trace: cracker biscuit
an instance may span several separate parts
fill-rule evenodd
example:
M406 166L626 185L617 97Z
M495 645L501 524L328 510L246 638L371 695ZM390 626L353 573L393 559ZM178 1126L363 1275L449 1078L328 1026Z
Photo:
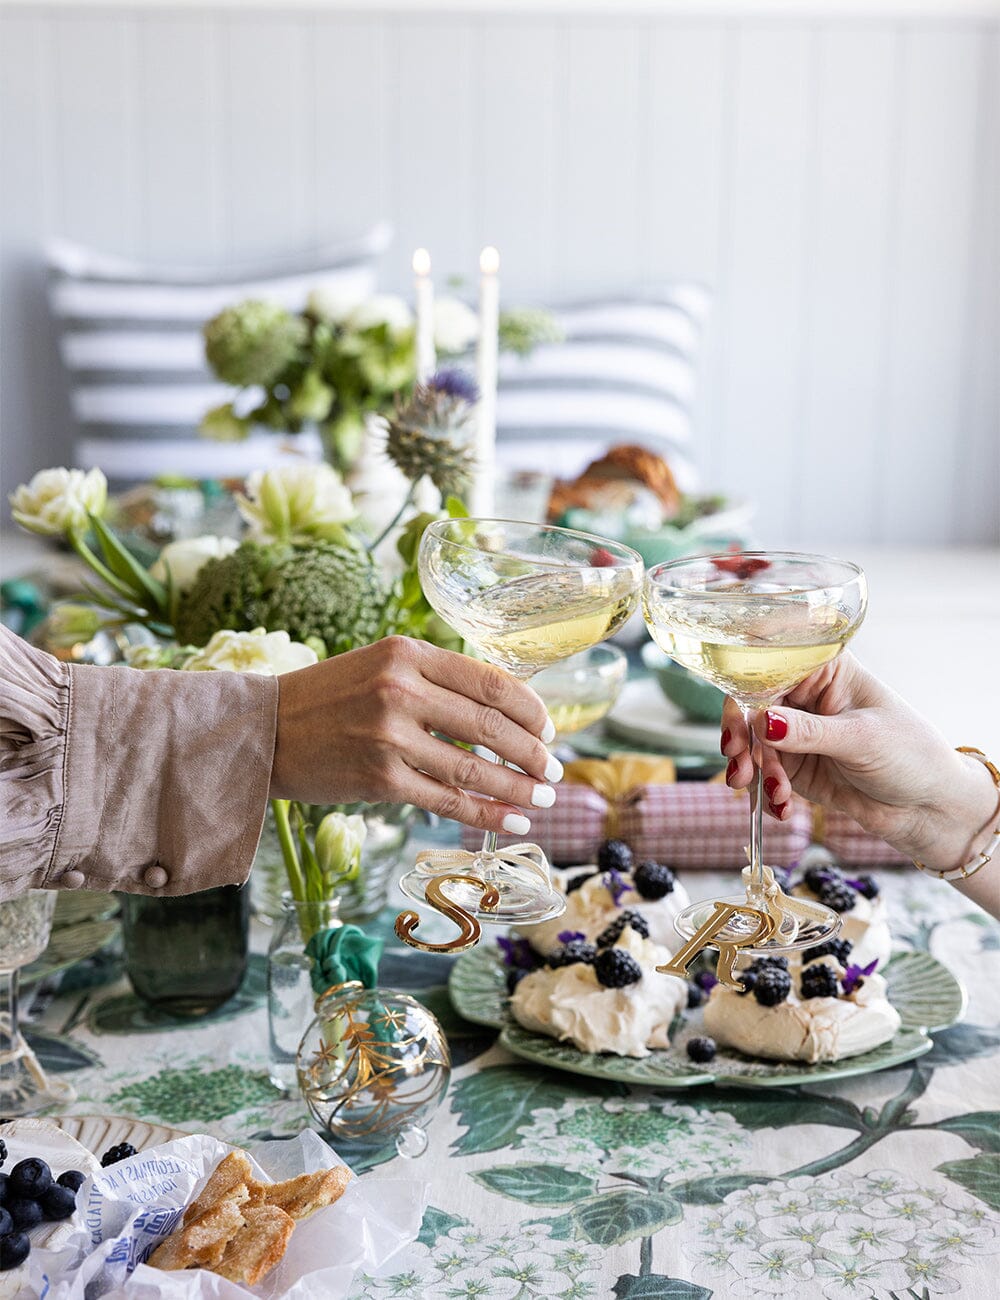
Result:
M221 1261L212 1267L214 1272L230 1280L252 1286L256 1285L283 1257L295 1226L294 1220L279 1207L266 1204L249 1204L244 1207L245 1222L230 1241Z

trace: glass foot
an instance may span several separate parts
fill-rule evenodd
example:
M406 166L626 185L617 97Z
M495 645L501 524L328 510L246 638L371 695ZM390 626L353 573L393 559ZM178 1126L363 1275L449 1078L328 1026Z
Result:
M769 940L740 948L743 954L761 956L788 954L817 945L834 936L841 927L842 919L839 914L821 904L809 900L782 896L776 904L781 914L780 924ZM705 900L692 904L674 918L674 927L681 937L688 940L711 919L717 901L744 909L753 905L744 894ZM756 932L757 923L752 915L744 911L736 914L707 945L717 947L719 942L734 942Z
M56 1107L68 1105L77 1099L75 1089L63 1080L50 1078L42 1068L31 1049L21 1038L17 1050L0 1054L0 1117L6 1120L35 1114Z
M446 879L441 887L443 894L481 924L511 925L541 922L561 915L567 905L564 896L541 880L537 872L518 869L503 863L496 865L479 860L471 866L456 867L455 874L475 876L496 888L500 896L499 905L489 910L482 908L482 890L457 880ZM430 875L416 867L406 873L399 882L401 891L415 902L434 907L434 903L426 897L427 886L433 881L442 879L440 875Z

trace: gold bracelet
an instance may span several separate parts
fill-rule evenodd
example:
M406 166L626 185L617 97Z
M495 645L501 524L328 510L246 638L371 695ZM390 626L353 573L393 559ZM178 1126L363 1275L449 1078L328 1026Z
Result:
M990 863L1000 840L1000 825L994 829L988 847L979 853L975 858L965 865L948 871L936 871L913 858L914 864L918 869L945 881L968 879ZM976 758L987 768L996 787L1000 792L1000 771L979 748L962 746L957 748L957 752ZM1000 810L999 805L995 817Z

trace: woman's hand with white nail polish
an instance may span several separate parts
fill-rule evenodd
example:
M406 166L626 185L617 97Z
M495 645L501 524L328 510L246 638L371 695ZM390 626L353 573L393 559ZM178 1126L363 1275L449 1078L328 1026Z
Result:
M509 829L507 822L517 823L513 834L526 834L529 824L519 808L552 806L556 797L550 783L561 778L563 769L541 739L554 730L538 694L499 668L419 641L395 636L279 678L278 726L270 794L314 803L365 802L408 802L483 830ZM469 745L482 744L520 770L493 763L442 737Z

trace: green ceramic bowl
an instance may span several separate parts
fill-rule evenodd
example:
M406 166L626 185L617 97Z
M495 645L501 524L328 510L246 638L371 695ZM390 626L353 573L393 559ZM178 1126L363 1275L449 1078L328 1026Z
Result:
M642 649L642 659L645 666L656 679L664 695L681 710L689 721L717 725L721 720L725 694L712 684L705 682L674 662L655 645L649 642Z

